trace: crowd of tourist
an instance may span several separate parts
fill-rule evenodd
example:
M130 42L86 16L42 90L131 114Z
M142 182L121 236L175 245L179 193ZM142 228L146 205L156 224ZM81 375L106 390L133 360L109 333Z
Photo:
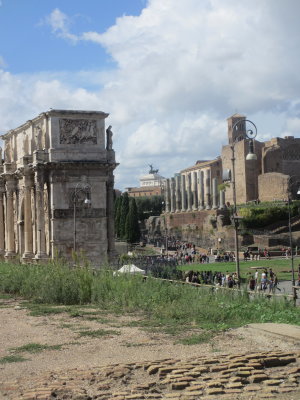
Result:
M232 288L236 287L238 284L237 274L235 272L231 273L227 271L226 273L219 272L215 271L195 271L191 270L186 273L185 277L185 281L191 283L214 285L216 286ZM265 269L260 274L257 269L254 274L249 273L248 280L248 286L249 290L254 291L262 291L264 292L275 293L276 289L281 292L281 290L278 286L278 280L277 275L273 271L271 267L269 270Z
M267 291L270 293L275 293L276 289L280 291L282 290L278 287L278 279L276 274L270 267L269 272L267 269L263 269L261 273L261 275L257 269L254 274L249 273L249 289L252 291L262 291L266 292Z
M185 280L186 282L193 283L213 285L232 288L237 285L238 285L238 281L236 273L229 273L227 270L226 274L220 272L214 271L189 271L186 273Z

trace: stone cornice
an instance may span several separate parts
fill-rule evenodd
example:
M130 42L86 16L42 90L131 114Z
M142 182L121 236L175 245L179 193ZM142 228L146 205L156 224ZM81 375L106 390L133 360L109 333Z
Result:
M74 110L67 110L54 109L47 111L45 114L48 116L73 116L77 118L84 117L96 117L106 118L110 115L109 114L101 111L94 111Z
M64 110L55 109L40 113L39 115L31 120L29 120L20 126L16 128L10 130L6 133L0 136L1 140L6 140L10 138L13 134L17 134L21 131L28 129L31 126L39 121L39 120L53 116L60 116L64 117L67 116L79 118L82 117L92 117L97 118L101 117L103 119L107 118L110 114L100 111L95 111L73 110Z

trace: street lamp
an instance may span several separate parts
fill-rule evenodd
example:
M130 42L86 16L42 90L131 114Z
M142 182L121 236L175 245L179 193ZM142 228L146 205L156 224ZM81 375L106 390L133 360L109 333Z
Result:
M240 275L239 252L238 229L239 225L239 221L241 217L237 215L236 192L235 169L235 144L242 139L238 136L232 143L230 147L232 152L232 159L231 157L232 165L232 173L231 180L233 192L233 196L234 210L232 218L234 225L235 230L235 234L236 270L237 278L238 282L238 286L240 286ZM257 135L257 129L254 123L249 120L242 119L235 122L232 128L232 132L233 131L237 130L240 123L246 124L250 124L250 129L245 130L246 137L249 143L249 152L246 157L246 161L256 161L257 157L254 151L254 143L253 141Z
M294 176L289 176L288 181L288 220L289 234L289 238L291 253L291 260L292 278L293 296L294 304L296 304L297 295L295 285L295 276L294 265L293 244L292 235L291 216L291 209L290 205L292 200L291 198L291 194L292 190L289 189L292 188L293 184L297 183L298 182L293 182L291 181L295 178L299 178L297 176L293 175ZM300 195L300 185L297 190L297 195Z
M74 254L76 251L76 239L77 233L76 228L77 208L79 205L83 205L85 207L90 207L91 205L90 192L91 194L91 188L89 184L84 182L79 182L75 187L73 194L73 219L74 223L73 230L74 228L73 235L73 248Z

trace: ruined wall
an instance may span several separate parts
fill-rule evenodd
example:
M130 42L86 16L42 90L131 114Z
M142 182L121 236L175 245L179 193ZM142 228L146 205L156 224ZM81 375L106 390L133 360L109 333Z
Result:
M288 180L288 176L281 173L273 172L263 174L258 177L259 197L260 201L268 201L283 200L287 199Z
M235 169L236 191L236 196L237 204L245 203L248 201L256 200L258 197L258 176L261 172L261 152L263 144L257 141L254 141L254 150L257 157L257 161L247 161L246 157L249 152L249 141L243 140L234 144ZM223 171L227 169L232 171L232 150L230 144L222 147L222 152L221 156L222 160ZM226 190L225 195L225 200L231 204L233 204L233 193L232 184L229 182L229 186Z

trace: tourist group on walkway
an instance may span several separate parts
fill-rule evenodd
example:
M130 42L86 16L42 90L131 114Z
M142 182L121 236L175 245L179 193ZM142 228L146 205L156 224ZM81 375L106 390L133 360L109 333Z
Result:
M249 289L252 291L261 291L265 292L267 291L270 293L275 293L276 289L281 292L281 290L278 286L278 279L276 273L270 268L269 271L267 269L263 269L262 273L260 274L257 268L254 274L249 273Z

